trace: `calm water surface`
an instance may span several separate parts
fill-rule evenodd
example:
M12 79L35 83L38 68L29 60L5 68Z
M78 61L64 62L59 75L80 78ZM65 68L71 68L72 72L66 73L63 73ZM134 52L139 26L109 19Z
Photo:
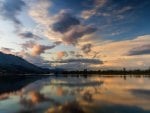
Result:
M7 93L0 94L0 113L150 113L150 78L146 78L142 77L138 78L132 77L127 77L126 79L119 77L104 77L95 76L86 78L80 77L52 77L39 80L34 82L30 84L18 91Z

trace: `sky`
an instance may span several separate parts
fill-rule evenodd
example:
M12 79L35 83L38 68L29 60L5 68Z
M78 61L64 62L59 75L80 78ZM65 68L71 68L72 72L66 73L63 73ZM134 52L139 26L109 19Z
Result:
M71 70L81 70L85 68L97 70L102 69L120 69L124 68L131 69L146 69L150 67L150 21L150 13L149 15L150 7L150 0L0 0L0 51L7 54L11 54L19 56L34 64L42 67L53 68L59 68Z

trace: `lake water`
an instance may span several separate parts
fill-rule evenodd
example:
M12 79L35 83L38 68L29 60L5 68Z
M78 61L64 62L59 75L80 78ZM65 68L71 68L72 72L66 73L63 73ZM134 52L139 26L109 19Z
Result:
M129 76L124 78L122 77L108 77L93 76L89 77L52 77L41 79L27 85L20 90L8 93L4 93L0 94L0 113L150 113L150 78L141 76L142 77L131 77Z

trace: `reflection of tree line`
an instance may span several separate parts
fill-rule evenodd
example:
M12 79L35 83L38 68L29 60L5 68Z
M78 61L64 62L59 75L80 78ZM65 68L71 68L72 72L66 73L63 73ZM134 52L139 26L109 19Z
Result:
M4 93L5 92L9 92L18 91L16 90L20 89L25 86L28 85L28 84L40 79L45 78L50 76L36 75L8 75L6 76L0 76L0 94Z
M150 75L150 69L144 70L136 69L138 70L127 70L124 68L121 70L100 70L96 71L92 70L86 70L86 69L82 71L77 70L73 71L62 71L61 74L81 74L86 76L87 75L94 74L109 75L145 75L146 76Z

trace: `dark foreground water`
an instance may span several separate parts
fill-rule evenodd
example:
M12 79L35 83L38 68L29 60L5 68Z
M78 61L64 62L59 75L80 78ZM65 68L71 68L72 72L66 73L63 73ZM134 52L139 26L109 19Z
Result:
M150 113L150 78L146 77L128 77L124 78L118 77L104 77L94 76L92 77L86 77L88 78L80 77L52 77L41 79L37 81L31 83L25 86L21 89L17 91L12 91L9 93L0 93L0 113Z

